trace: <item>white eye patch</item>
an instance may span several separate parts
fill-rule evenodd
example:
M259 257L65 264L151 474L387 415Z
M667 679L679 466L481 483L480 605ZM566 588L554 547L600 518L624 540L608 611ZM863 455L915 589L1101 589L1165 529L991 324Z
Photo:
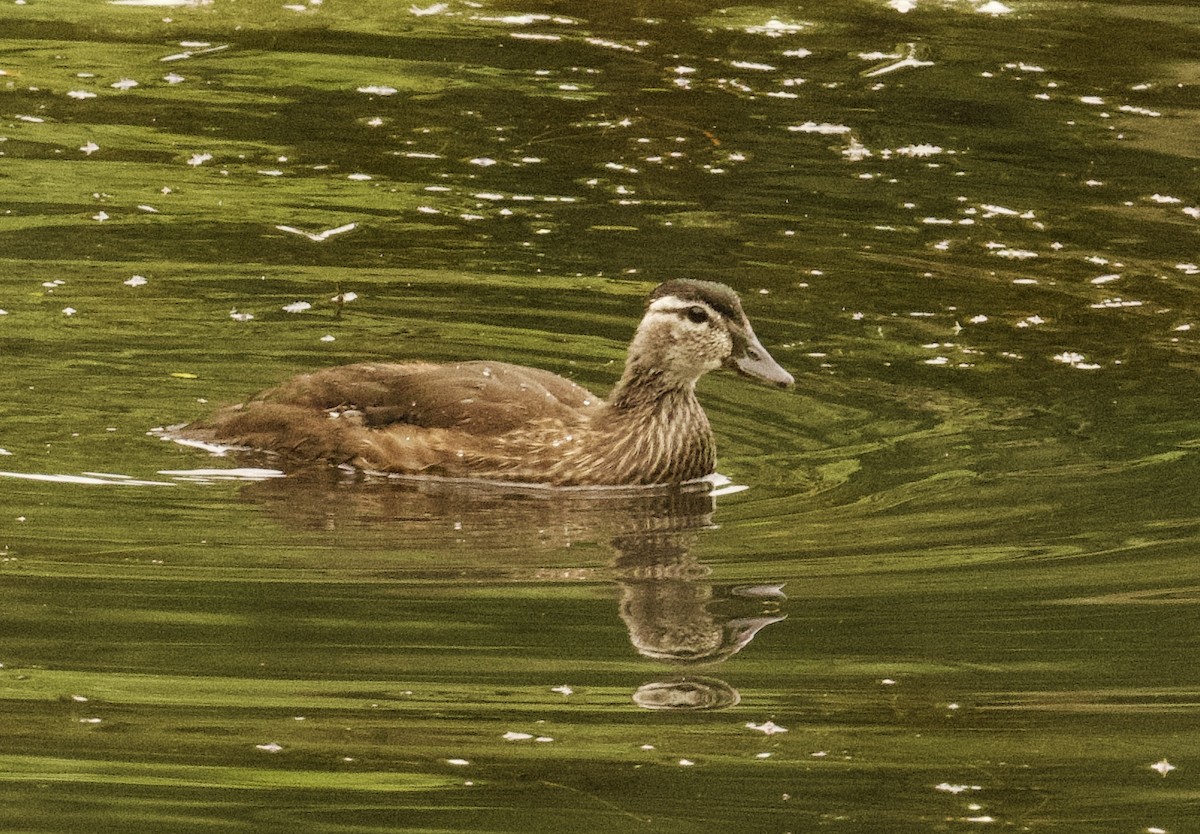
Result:
M708 321L714 321L721 317L712 307L702 301L696 300L689 301L673 296L666 296L653 301L648 308L648 313L662 313L683 318L695 324L702 324Z

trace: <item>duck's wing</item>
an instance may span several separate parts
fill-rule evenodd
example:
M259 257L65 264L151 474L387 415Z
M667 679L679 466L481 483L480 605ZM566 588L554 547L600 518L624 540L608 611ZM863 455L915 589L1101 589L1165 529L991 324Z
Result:
M299 376L261 394L247 407L260 403L296 406L318 412L359 412L366 427L381 428L402 424L423 428L457 429L481 436L501 434L538 420L555 419L572 423L601 406L601 399L582 387L549 371L504 363L479 361L447 364L415 363L365 363L331 368Z

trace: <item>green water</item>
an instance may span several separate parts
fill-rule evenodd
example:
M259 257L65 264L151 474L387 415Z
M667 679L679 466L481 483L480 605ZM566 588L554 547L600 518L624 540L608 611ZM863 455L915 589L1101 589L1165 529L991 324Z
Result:
M1190 832L1200 817L1200 572L1200 376L1200 11L1191 2L834 2L802 6L604 3L181 2L170 4L32 0L0 5L0 644L0 830L7 832L615 832ZM241 461L161 441L149 429L193 419L300 370L365 359L490 358L549 368L602 392L615 380L644 295L658 280L682 276L723 281L740 290L758 335L799 384L788 392L717 374L701 382L724 474L747 490L716 496L594 496L368 480L324 469L262 480Z

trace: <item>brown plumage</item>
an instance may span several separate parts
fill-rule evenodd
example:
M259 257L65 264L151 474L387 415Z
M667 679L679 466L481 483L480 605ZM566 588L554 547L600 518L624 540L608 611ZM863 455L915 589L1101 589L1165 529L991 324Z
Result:
M735 293L723 284L677 279L660 285L649 297L644 316L631 343L624 374L606 401L549 371L496 362L428 363L360 363L300 375L176 432L178 437L275 452L293 459L348 463L364 470L564 485L671 484L700 478L714 471L715 453L711 428L693 390L700 375L724 365L776 385L791 385L794 379L770 357L754 334Z

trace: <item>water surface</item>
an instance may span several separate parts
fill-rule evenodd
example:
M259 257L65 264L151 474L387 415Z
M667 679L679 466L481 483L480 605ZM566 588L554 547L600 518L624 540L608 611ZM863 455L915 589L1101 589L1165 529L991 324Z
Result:
M0 827L14 831L956 831L1186 832L1200 810L1196 604L1200 268L1200 13L1189 3L832 2L809 7L701 4L80 2L0 5L0 634ZM788 392L716 374L701 383L726 476L749 489L718 495L595 495L364 478L320 467L279 478L147 435L306 369L359 360L488 358L550 368L602 393L615 381L645 293L658 281L683 275L735 286L766 346L800 381Z

